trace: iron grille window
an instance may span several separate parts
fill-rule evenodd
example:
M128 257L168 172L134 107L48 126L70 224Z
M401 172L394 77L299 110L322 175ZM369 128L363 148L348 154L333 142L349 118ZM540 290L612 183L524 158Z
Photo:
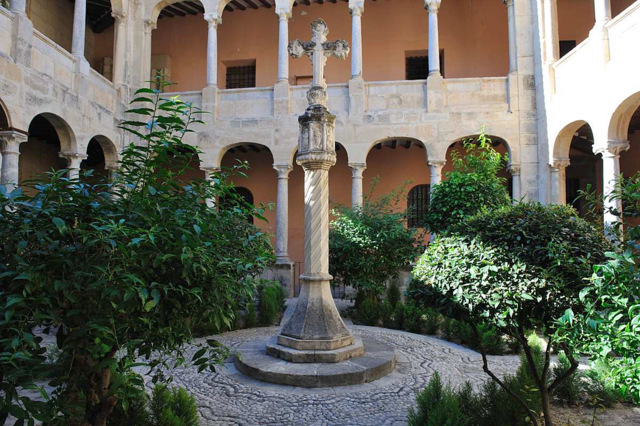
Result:
M428 68L428 56L416 56L412 57L406 57L406 80L416 80L427 79L429 71Z
M410 190L408 196L408 226L411 228L425 227L425 217L428 211L430 196L430 185L422 184L424 185L417 185Z
M229 89L243 88L256 87L256 65L247 65L245 66L233 66L227 67L226 76L226 88Z

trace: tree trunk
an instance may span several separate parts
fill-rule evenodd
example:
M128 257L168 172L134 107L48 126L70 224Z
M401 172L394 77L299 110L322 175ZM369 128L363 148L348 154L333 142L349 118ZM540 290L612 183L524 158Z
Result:
M550 404L550 396L548 390L546 386L540 390L541 395L542 409L543 410L545 426L553 426L553 422L551 413Z

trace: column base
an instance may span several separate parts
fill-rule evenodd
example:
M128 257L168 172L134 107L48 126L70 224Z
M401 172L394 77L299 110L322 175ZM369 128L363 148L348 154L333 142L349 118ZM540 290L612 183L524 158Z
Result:
M295 263L291 262L288 258L278 258L275 265L273 267L269 268L273 279L279 282L285 289L285 293L289 297L294 297L295 268Z
M288 322L284 325L278 338L278 344L300 350L333 350L348 346L353 344L353 337L346 327L337 309L331 293L330 284L331 276L311 276L303 275L300 295L294 313Z

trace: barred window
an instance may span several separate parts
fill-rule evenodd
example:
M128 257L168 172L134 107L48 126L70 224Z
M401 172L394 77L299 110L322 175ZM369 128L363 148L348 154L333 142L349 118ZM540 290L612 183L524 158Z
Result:
M229 89L243 88L256 87L256 67L254 63L253 65L233 66L227 67L226 76L226 88Z
M406 57L406 80L416 80L427 79L429 71L428 68L428 56L416 56L412 57Z
M411 228L425 227L425 217L428 211L430 196L430 185L424 184L422 185L418 185L414 187L409 191L407 204L408 210L408 226Z

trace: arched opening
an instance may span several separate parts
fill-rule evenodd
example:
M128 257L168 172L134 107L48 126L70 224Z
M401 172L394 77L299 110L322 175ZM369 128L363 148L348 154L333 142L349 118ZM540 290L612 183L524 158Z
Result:
M447 150L446 157L446 162L443 168L443 180L446 179L446 174L453 170L453 156L457 155L463 159L467 152L464 147L465 143L479 143L478 139L478 135L473 135L463 138L451 144ZM496 136L486 135L491 145L498 153L504 157L506 155L510 157L510 148L505 140ZM506 162L498 173L498 177L503 178L510 196L513 197L513 180L511 175L508 170L508 165ZM511 158L509 158L509 162L511 162Z
M248 188L244 187L234 187L232 190L235 194L238 197L245 203L249 205L255 205L254 197L252 193ZM223 209L228 207L230 203L228 199L223 197L218 202L219 208ZM246 220L253 225L255 221L253 215L248 215Z
M0 98L0 131L5 131L10 129L11 128L10 119L7 109L6 109L4 104Z
M158 14L157 28L152 32L151 51L150 79L160 76L162 80L174 82L176 86L166 89L172 91L191 91L200 90L206 86L207 34L207 23L204 18L204 7L199 0L188 1L170 0L163 2L164 6Z
M183 186L194 180L205 180L206 174L200 167L201 162L197 151L195 148L188 145L183 145L177 149L177 153L171 156L172 158L171 162L169 166L169 170L173 175L177 183Z
M110 171L116 168L118 159L116 148L112 141L104 136L99 135L92 138L89 142L86 152L87 158L81 162L81 170L93 170L93 173L88 181L92 183L108 180Z
M623 177L628 178L637 175L640 170L640 106L637 107L633 113L630 120L627 135L628 133L629 148L627 151L623 151L620 156L620 170ZM630 209L626 209L626 214L624 218L624 223L636 226L640 225L640 217L632 217L633 215ZM623 210L626 206L623 202Z
M581 192L588 190L595 191L600 197L602 193L602 159L600 155L596 155L593 151L594 138L592 130L589 124L584 124L576 131L571 139L569 154L569 164L566 169L565 185L566 191L566 197L565 202L573 206L581 216L586 217L589 213L587 204L583 197L580 197Z
M247 162L248 168L240 170L245 176L237 174L231 177L232 182L235 187L236 192L252 204L258 206L263 205L267 206L275 204L277 197L277 176L273 167L274 161L270 150L266 146L256 143L242 143L231 146L223 155L220 164L223 169L229 169L239 164ZM268 208L263 215L267 221L257 220L254 224L267 233L273 235L272 242L275 246L275 209Z
M68 148L71 144L71 136L65 128L66 124L59 117L48 114L39 114L31 122L28 129L29 137L27 142L20 145L19 169L19 183L22 185L25 181L36 180L42 178L44 173L53 170L64 169L67 165L66 161L60 157L60 153L65 150L62 147ZM28 187L23 187L24 193L30 195L35 194L35 189Z

